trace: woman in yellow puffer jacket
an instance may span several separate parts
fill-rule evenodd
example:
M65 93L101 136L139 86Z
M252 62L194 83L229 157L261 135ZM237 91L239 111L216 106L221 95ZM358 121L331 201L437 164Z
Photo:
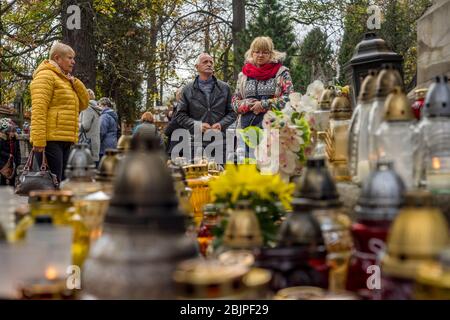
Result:
M78 113L87 108L89 100L87 89L81 81L71 75L75 61L75 53L71 47L62 43L55 43L50 50L49 60L43 61L34 72L32 81L30 86L32 103L30 140L33 146L33 151L38 152L38 158L42 158L40 153L45 152L50 170L57 176L59 181L64 180L64 170L67 163L71 145L78 141Z

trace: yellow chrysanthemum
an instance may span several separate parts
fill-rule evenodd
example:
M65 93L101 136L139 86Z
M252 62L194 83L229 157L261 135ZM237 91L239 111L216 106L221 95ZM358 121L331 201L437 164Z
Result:
M285 183L278 175L262 175L254 164L245 164L236 166L229 164L226 168L225 172L217 179L210 182L211 194L213 201L219 198L230 198L231 202L235 202L241 198L246 198L251 194L253 194L261 199L272 201L280 201L286 209L289 209L294 189L294 185Z

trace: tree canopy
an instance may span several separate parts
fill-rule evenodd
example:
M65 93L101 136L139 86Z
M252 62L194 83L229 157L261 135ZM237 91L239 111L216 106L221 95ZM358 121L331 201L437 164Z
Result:
M21 98L26 108L30 106L28 87L34 70L43 59L48 58L49 47L56 40L64 40L76 46L78 58L76 74L85 78L89 86L94 86L97 96L107 96L115 100L121 118L132 120L142 111L164 103L172 98L175 90L194 77L195 71L193 62L200 52L209 52L216 62L216 75L232 84L243 63L243 55L255 37L264 35L272 37L276 49L288 53L284 64L290 68L296 89L303 93L307 84L313 80L332 81L339 75L338 84L348 83L343 74L343 66L350 58L356 45L367 30L369 0L346 0L340 1L318 0L258 0L254 1L234 0L217 1L206 0L7 0L1 2L0 10L1 18L1 67L0 106ZM404 71L407 88L414 87L417 59L415 22L431 4L431 0L376 0L369 3L379 5L382 13L381 29L377 31L392 49L405 57ZM82 30L77 34L73 33L64 26L68 16L68 5L79 5L82 9Z

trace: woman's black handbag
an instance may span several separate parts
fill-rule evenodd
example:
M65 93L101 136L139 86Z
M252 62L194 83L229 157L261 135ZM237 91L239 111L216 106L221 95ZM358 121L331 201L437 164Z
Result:
M38 190L54 190L59 187L59 183L56 175L55 175L49 170L47 160L45 154L45 150L42 154L42 164L39 171L32 171L33 165L34 152L31 151L23 170L17 180L16 188L15 193L24 196L28 196L31 191Z

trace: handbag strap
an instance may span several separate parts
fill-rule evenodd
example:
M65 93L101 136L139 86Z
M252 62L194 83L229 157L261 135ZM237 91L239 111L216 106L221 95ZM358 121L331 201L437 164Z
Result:
M42 153L42 163L40 169L43 172L48 170L48 164L45 152L44 150Z
M35 151L31 150L27 160L24 166L23 172L24 171L29 171L32 166L33 162L34 152Z
M36 151L31 150L29 156L25 165L23 171L29 171L33 164L34 152ZM48 170L48 166L47 157L46 159L45 151L43 151L42 154L42 163L40 169L40 171L44 172Z

